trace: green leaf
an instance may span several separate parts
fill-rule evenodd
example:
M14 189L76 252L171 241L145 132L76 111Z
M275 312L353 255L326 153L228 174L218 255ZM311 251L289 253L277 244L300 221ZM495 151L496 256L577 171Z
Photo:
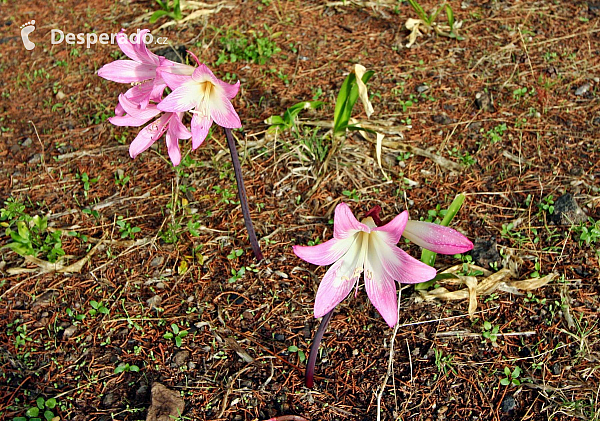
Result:
M179 328L176 324L172 324L171 327L173 331L173 332L176 336L179 332Z
M417 14L418 17L426 23L429 24L431 23L427 14L416 0L408 0L409 3L413 8Z
M46 400L45 404L47 408L52 409L56 408L57 402L55 398L51 398L47 400Z
M28 417L35 417L39 415L40 408L36 407L31 407L26 411L25 415ZM43 405L42 403L42 407L43 409ZM42 401L43 403L43 398Z
M44 413L44 418L48 421L52 421L52 420L54 417L54 413L52 411L46 410Z
M30 239L30 233L25 222L23 221L18 221L17 223L18 235L25 241L21 241L19 242L24 242Z
M175 337L175 342L177 347L181 347L182 343L182 338L178 336Z
M154 12L150 18L149 22L152 24L154 23L160 18L166 15L169 15L169 12L164 10L159 10L155 12Z
M115 374L119 374L125 371L126 369L126 364L120 364L115 368L114 372Z
M510 384L510 380L508 378L504 378L500 380L501 385L508 386Z
M135 372L139 372L140 369L139 368L137 365L131 365L130 367L130 371Z
M465 199L464 194L460 193L455 198L449 207L447 212L444 218L441 223L442 226L448 226L460 209ZM423 248L421 256L421 261L426 264L433 267L434 266L437 253L424 249Z
M275 115L272 116L264 120L265 124L271 125L275 125L286 126L284 119L281 116Z
M446 4L445 7L446 14L447 16L448 24L451 30L451 32L453 31L455 20L453 11L450 5Z
M45 401L43 397L39 397L36 399L36 403L39 409L44 409L45 405ZM32 416L37 416L37 413L34 415Z
M293 346L288 347L288 351L293 353L298 352L299 348L298 350L297 346L291 345Z
M169 332L168 332L163 335L163 338L168 339L172 339L174 337L173 333Z

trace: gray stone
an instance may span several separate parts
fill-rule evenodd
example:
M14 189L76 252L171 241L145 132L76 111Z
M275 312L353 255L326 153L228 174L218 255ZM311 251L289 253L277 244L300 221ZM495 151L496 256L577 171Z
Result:
M587 216L583 210L579 206L574 198L571 194L567 193L557 199L554 204L554 211L549 217L551 221L558 225L569 225L574 224L576 225L587 221Z
M190 353L186 350L182 351L180 351L176 353L173 359L173 360L177 367L180 367L184 365L189 357Z
M516 409L517 405L515 398L511 395L507 395L503 400L501 406L501 411L505 413L508 413L513 411Z

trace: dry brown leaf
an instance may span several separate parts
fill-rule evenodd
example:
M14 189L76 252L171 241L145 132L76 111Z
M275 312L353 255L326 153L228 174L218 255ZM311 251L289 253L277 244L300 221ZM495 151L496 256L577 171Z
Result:
M422 299L426 301L430 301L436 299L446 301L460 300L469 299L469 304L468 313L471 318L475 314L477 307L477 296L487 296L498 290L505 291L515 294L522 294L522 291L530 291L541 287L547 284L557 277L557 274L553 273L540 278L534 278L518 281L510 281L512 274L509 269L503 268L497 272L493 273L486 277L477 278L473 276L456 275L458 279L449 279L441 280L438 282L450 285L465 285L468 287L454 291L450 291L446 288L442 286L430 291L419 291ZM442 273L452 273L461 269L463 265L458 265ZM472 269L473 265L468 266Z

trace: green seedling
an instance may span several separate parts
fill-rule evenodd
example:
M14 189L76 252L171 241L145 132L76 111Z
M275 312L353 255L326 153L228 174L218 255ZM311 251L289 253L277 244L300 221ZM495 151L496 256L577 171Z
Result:
M291 345L293 346L288 347L288 352L293 353L297 353L298 357L300 363L304 363L304 362L306 359L305 353L296 346L295 345Z
M89 311L90 316L94 316L98 314L102 314L106 315L109 314L109 311L102 302L98 302L91 299L90 304L92 308Z
M496 343L499 331L499 326L493 326L490 322L486 321L485 321L483 325L482 337L485 339L481 342L485 342L485 340L488 340L493 343Z
M31 407L26 410L24 417L14 417L12 421L42 421L43 419L47 421L51 421L55 419L55 415L53 411L57 405L56 399L52 398L46 400L40 396L36 401L36 405Z
M517 386L521 384L519 377L521 373L521 370L517 365L512 372L511 372L510 368L506 367L504 369L504 373L506 377L501 379L500 382L501 385L506 386L514 385Z
M180 328L175 323L171 324L171 328L172 332L167 332L162 336L166 339L172 339L174 340L177 347L181 347L182 343L182 339L187 336L188 332L187 330L180 330Z
M271 116L265 120L265 124L269 125L268 131L272 132L294 129L296 125L297 118L301 111L306 110L317 109L323 105L323 101L302 101L288 108L282 116Z
M122 239L129 237L129 238L133 240L135 236L135 234L141 231L141 228L137 227L132 227L130 223L124 220L122 216L118 216L116 223L119 228L120 235Z
M136 365L131 365L128 363L120 363L115 369L114 374L119 374L125 372L139 372L140 368Z
M182 16L180 4L180 0L172 0L172 2L169 0L155 0L161 9L153 13L150 18L149 22L152 24L162 17L166 16L176 21L182 20Z

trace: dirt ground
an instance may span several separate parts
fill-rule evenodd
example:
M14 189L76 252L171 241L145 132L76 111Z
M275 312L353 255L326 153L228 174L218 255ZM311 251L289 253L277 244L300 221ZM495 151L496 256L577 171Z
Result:
M49 420L112 420L169 419L169 406L185 405L179 419L194 420L381 420L600 420L599 266L600 142L600 3L596 1L448 1L460 26L454 38L428 31L409 48L405 21L418 15L405 1L307 1L265 0L188 2L183 23L164 17L150 25L149 16L160 7L152 1L0 1L0 204L2 208L0 240L0 419L34 420L38 404ZM310 265L293 255L292 246L331 239L333 208L344 200L359 217L378 204L385 222L406 208L413 219L436 219L461 191L467 199L452 225L477 244L470 257L438 256L436 267L441 271L460 263L475 263L496 274L496 290L481 290L471 318L467 289L459 300L432 299L408 285L402 292L400 326L395 337L390 377L386 377L393 333L369 301L362 286L338 306L322 342L313 390L304 386L305 359L318 323L312 312L316 289L327 268ZM225 137L217 126L198 151L183 141L184 161L176 169L170 164L164 141L132 160L127 149L139 128L112 126L108 121L125 86L97 77L99 67L123 56L116 45L51 43L53 28L68 33L117 33L122 27L129 33L148 28L170 46L152 44L148 48L171 59L184 59L187 48L228 82L241 81L241 91L233 101L245 128L235 132L253 219L266 260L256 264L245 229ZM329 128L339 87L356 62L375 72L368 86L375 112L368 120L359 102L352 116L385 135L380 171L372 136L351 132L323 168L332 143ZM264 120L300 101L323 100L322 109L302 112L294 129L269 134ZM7 229L33 228L46 218L32 256L14 252ZM35 47L27 51L20 35L24 24ZM420 3L428 13L442 3L424 0ZM417 246L400 244L415 258L421 253ZM449 291L466 288L439 281ZM435 19L443 33L444 11ZM478 283L484 285L486 273L477 272ZM153 395L176 391L162 400Z

